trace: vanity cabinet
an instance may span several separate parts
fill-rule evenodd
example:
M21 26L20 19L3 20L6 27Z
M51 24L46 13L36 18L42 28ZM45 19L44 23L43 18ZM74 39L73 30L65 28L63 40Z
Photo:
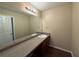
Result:
M46 52L48 51L48 46L50 38L50 36L48 36L37 48L28 55L28 57L44 57Z
M26 57L24 56L29 57L41 57L45 56L45 55L48 50L48 44L50 39L50 35L48 34L39 34L38 36L32 37L24 37L20 39L22 40L18 41L15 41L15 44L12 45L2 50L0 50L0 56L3 57ZM43 35L43 36L42 37L42 35ZM26 40L26 38L27 38L27 39Z

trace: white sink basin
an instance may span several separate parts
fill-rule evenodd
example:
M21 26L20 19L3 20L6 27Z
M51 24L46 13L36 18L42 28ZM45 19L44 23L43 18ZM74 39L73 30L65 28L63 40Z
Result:
M48 36L44 34L42 34L37 37L42 38L46 38Z
M32 36L36 36L38 34L36 33L32 34L30 35Z

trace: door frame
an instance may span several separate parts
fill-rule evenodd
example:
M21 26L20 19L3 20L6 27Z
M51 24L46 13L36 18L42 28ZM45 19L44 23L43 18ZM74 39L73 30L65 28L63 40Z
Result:
M16 40L15 31L15 24L14 17L13 16L9 16L14 19L12 19L13 21L12 26L13 24L12 28L13 36L13 40Z

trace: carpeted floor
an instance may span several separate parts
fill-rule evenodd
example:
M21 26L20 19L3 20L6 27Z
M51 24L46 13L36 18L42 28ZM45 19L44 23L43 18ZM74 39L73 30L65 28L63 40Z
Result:
M45 54L44 57L72 57L70 53L64 51L51 47L48 46L48 50Z
M48 51L42 57L72 57L72 55L70 53L51 47L48 46ZM39 57L39 56L33 55L32 57ZM40 56L41 57L41 56Z

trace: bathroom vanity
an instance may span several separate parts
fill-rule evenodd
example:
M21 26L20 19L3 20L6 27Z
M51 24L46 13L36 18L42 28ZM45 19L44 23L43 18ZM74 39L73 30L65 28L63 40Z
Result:
M43 54L47 51L47 47L50 37L51 36L47 33L34 33L30 35L16 40L14 45L11 46L7 48L0 51L0 57L24 57L27 56L25 57L39 56L43 56Z

